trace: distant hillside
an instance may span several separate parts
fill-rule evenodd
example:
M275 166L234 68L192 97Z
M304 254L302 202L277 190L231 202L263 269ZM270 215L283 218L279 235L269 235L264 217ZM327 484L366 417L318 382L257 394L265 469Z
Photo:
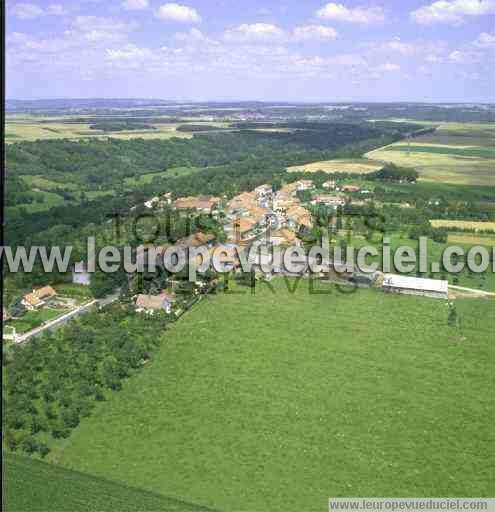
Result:
M8 453L3 453L3 472L4 476L3 495L4 510L8 512L41 512L45 511L70 512L106 511L133 512L139 511L190 512L206 512L212 510L136 489L77 472L72 471L32 459Z

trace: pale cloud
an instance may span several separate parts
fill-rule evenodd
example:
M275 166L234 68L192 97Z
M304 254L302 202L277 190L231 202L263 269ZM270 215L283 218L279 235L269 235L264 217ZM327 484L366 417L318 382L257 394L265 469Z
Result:
M179 41L204 41L208 40L207 36L201 31L199 29L195 28L191 28L188 32L180 32L175 34L175 38Z
M450 61L460 63L464 62L466 59L466 54L463 52L458 50L454 50L456 51L451 52L448 57Z
M127 23L119 19L91 16L77 16L73 21L69 30L64 33L65 36L95 44L113 42L126 41L128 33L137 25L131 23Z
M25 20L34 19L43 15L44 13L43 9L37 5L29 3L20 3L13 6L10 12L10 14L20 19Z
M495 0L438 0L431 4L423 6L411 13L412 19L418 23L428 25L439 23L458 25L464 22L470 17L475 17L484 15L495 14Z
M60 4L50 4L47 9L47 13L52 15L61 16L68 14L69 12L67 8Z
M330 2L317 11L316 16L321 19L328 20L345 22L363 24L367 25L383 23L385 20L385 14L383 8L379 7L364 7L348 8L342 4Z
M149 6L149 1L147 0L126 0L122 3L122 7L126 10L140 10L147 9Z
M13 16L19 19L24 20L29 20L38 18L44 16L51 15L60 16L68 13L62 4L51 4L44 8L41 8L39 5L30 3L18 3L13 6L9 12Z
M140 48L132 44L130 44L120 49L106 49L106 57L110 60L141 60L153 57L153 52L147 48Z
M239 42L280 40L286 37L285 32L276 25L267 23L256 23L252 24L243 24L235 28L227 30L224 35L225 40L230 41L235 41Z
M201 22L201 17L196 9L183 5L175 3L166 3L159 8L156 14L157 18L164 20L168 20L183 23L197 23Z
M375 67L374 69L379 72L392 72L399 71L401 68L399 64L391 63L387 62L387 63L382 64Z
M300 26L295 28L293 32L293 36L294 40L298 41L313 40L324 40L328 41L335 40L338 34L337 34L336 30L330 27L319 25L308 25L304 26Z
M425 57L425 61L431 64L437 64L442 62L443 60L441 57L435 54L430 54Z
M484 32L485 33L481 33L474 43L475 46L479 48L486 49L490 49L495 48L495 33L492 34Z
M383 45L384 49L404 55L410 55L415 53L416 49L415 45L408 43L404 42L399 38L394 38Z

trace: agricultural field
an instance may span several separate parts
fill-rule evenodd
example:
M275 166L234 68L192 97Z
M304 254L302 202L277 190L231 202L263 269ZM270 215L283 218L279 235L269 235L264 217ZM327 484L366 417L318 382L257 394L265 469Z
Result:
M208 509L119 484L114 483L107 480L68 470L39 461L9 453L3 453L3 498L4 510L8 512L37 512L60 511L82 512L108 510L117 510L123 512L141 510L171 512L200 512Z
M431 225L436 228L456 228L462 230L489 231L495 232L495 222L470 221L454 220L443 220L432 220Z
M17 116L7 116L6 123L6 133L5 138L7 143L26 141L64 139L76 140L90 138L113 138L127 140L135 138L150 139L167 139L175 137L182 138L191 138L199 130L186 131L176 129L180 126L186 128L188 123L150 123L151 128L124 130L116 132L108 132L90 128L90 123L76 122L69 117L57 117L53 118L40 116L21 117ZM228 123L212 122L203 123L196 121L190 125L196 127L202 124L210 126L215 126L221 129L228 127ZM77 116L79 120L83 116Z
M321 171L329 173L337 173L366 174L380 170L383 166L382 164L378 164L366 159L354 159L352 160L340 159L331 160L315 162L304 165L293 166L287 169L288 172L317 172Z
M320 283L311 294L308 280L277 280L259 285L254 294L249 288L231 286L230 293L208 297L169 330L152 361L125 382L122 390L98 404L91 417L84 418L68 439L55 443L48 458L61 466L168 496L224 510L312 511L325 509L329 496L491 496L495 491L495 455L491 447L495 417L491 392L495 383L494 302L486 300L457 300L460 328L449 326L445 301L405 296L390 296L377 291L359 289L352 293L339 292L334 286Z
M409 142L401 141L370 152L365 156L372 160L395 163L396 165L415 168L420 174L420 180L444 182L464 185L495 186L495 124L444 123L439 125L435 133L416 137Z
M448 235L448 240L449 244L462 244L474 246L474 245L478 245L495 247L495 236L489 236L475 235L467 233L454 233Z

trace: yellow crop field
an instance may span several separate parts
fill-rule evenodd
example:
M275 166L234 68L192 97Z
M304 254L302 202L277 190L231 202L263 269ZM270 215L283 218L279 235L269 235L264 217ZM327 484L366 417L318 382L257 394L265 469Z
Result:
M302 165L287 168L287 172L316 172L321 171L329 173L347 173L364 174L380 170L383 166L383 164L377 163L364 159L349 160L339 159L334 160L320 161Z
M431 225L436 228L442 228L440 227L451 228L457 228L461 230L495 231L495 222L468 221L456 220L431 220Z

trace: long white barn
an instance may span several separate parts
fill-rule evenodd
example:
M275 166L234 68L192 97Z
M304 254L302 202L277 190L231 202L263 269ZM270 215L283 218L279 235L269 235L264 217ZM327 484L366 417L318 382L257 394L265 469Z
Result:
M428 296L433 298L448 299L448 281L444 280L439 280L392 274L385 274L382 289L387 292L414 295Z

